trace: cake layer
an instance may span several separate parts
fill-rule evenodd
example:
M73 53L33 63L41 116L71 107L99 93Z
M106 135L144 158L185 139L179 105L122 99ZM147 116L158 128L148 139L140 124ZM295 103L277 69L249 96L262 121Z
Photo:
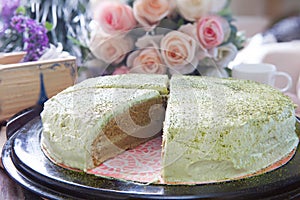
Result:
M74 90L79 90L85 88L89 88L93 87L98 88L124 88L147 89L151 89L156 90L160 92L160 94L164 95L168 94L168 88L169 80L167 75L151 74L123 74L121 75L114 75L102 76L88 79L65 90L65 92L71 91Z
M44 110L41 114L43 125L43 131L41 140L41 144L44 151L54 161L70 167L86 170L91 168L127 149L134 147L143 142L150 139L162 130L162 125L165 109L163 105L163 99L157 90L137 89L105 88L85 87L78 90L74 90L60 93L47 101L44 106Z
M170 92L164 125L163 144L163 165L162 176L166 183L176 182L180 183L185 182L217 181L235 178L261 170L279 160L292 151L298 145L298 138L295 132L295 121L294 106L290 99L278 91L268 86L249 81L193 76L173 76L170 82Z

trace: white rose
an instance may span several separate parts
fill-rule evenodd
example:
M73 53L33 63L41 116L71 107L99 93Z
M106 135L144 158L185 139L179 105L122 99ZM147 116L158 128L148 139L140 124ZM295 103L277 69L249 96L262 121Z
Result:
M231 43L227 43L229 44L223 45L217 48L217 56L215 58L217 65L224 68L227 67L230 62L233 61L236 56L238 51L237 47L233 44Z
M187 74L193 72L196 68L198 63L198 59L196 56L197 45L195 39L194 39L188 35L178 31L170 31L166 36L162 38L160 48L161 48L162 56L165 62L169 68L169 72L172 74L177 74L175 73L183 74Z
M99 34L94 34L90 42L90 46L89 47L91 51L98 59L102 60L107 63L113 63L117 64L121 62L125 57L127 53L131 51L133 48L133 40L129 37L125 35L117 35L113 36L105 35L100 32L97 33Z
M191 21L195 21L201 17L210 13L216 13L223 9L225 6L227 2L227 0L176 0L177 6L178 9L180 14L187 20Z

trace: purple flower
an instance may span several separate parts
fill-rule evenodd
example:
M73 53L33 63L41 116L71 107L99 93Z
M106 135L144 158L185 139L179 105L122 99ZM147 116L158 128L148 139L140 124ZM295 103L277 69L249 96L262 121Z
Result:
M23 38L24 48L23 48L27 53L27 54L24 59L24 61L33 61L38 60L43 53L45 49L49 46L49 40L47 35L47 31L45 27L34 20L25 16L21 15L17 15L12 18L10 23L11 29L19 34Z
M19 33L21 33L25 31L26 26L24 17L15 16L13 17L12 18L10 22L10 26Z
M2 7L1 16L5 24L9 23L9 22L11 18L14 14L15 10L19 7L20 3L20 0L1 0Z

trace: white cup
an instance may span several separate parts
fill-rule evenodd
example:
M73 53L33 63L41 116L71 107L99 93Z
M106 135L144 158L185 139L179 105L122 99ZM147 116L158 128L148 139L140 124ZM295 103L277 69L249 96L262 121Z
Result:
M292 79L290 75L284 72L277 71L276 67L274 65L265 63L260 63L258 64L241 64L237 65L232 68L232 78L251 80L261 83L271 85L269 86L275 87L275 81L277 77L282 77L286 79L286 83L284 87L282 88L276 88L282 92L286 92L288 90L292 87Z

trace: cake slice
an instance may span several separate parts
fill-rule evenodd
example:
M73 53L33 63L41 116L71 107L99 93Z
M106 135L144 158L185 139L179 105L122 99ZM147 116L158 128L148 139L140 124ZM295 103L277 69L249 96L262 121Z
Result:
M249 174L253 173L265 168L286 156L297 146L299 140L295 132L295 120L294 105L289 98L278 91L268 86L250 81L193 76L173 76L170 82L170 92L163 131L163 163L162 176L165 183L189 183L219 181L237 178Z
M146 89L151 89L159 91L159 93L163 95L167 95L168 93L168 89L169 79L167 75L153 74L122 74L120 75L110 75L97 77L88 79L65 90L65 92L66 92L83 89L84 88L125 88Z
M153 75L155 76L144 76L136 77L135 81L129 81L136 76L128 75L115 76L96 78L88 80L67 89L48 100L45 104L41 117L43 125L43 131L41 135L41 147L47 156L56 163L62 164L68 167L80 169L85 171L92 168L126 150L133 148L142 143L151 139L159 134L162 128L165 110L165 100L164 94L168 91L167 86L168 80L167 76ZM140 80L140 84L136 83Z

